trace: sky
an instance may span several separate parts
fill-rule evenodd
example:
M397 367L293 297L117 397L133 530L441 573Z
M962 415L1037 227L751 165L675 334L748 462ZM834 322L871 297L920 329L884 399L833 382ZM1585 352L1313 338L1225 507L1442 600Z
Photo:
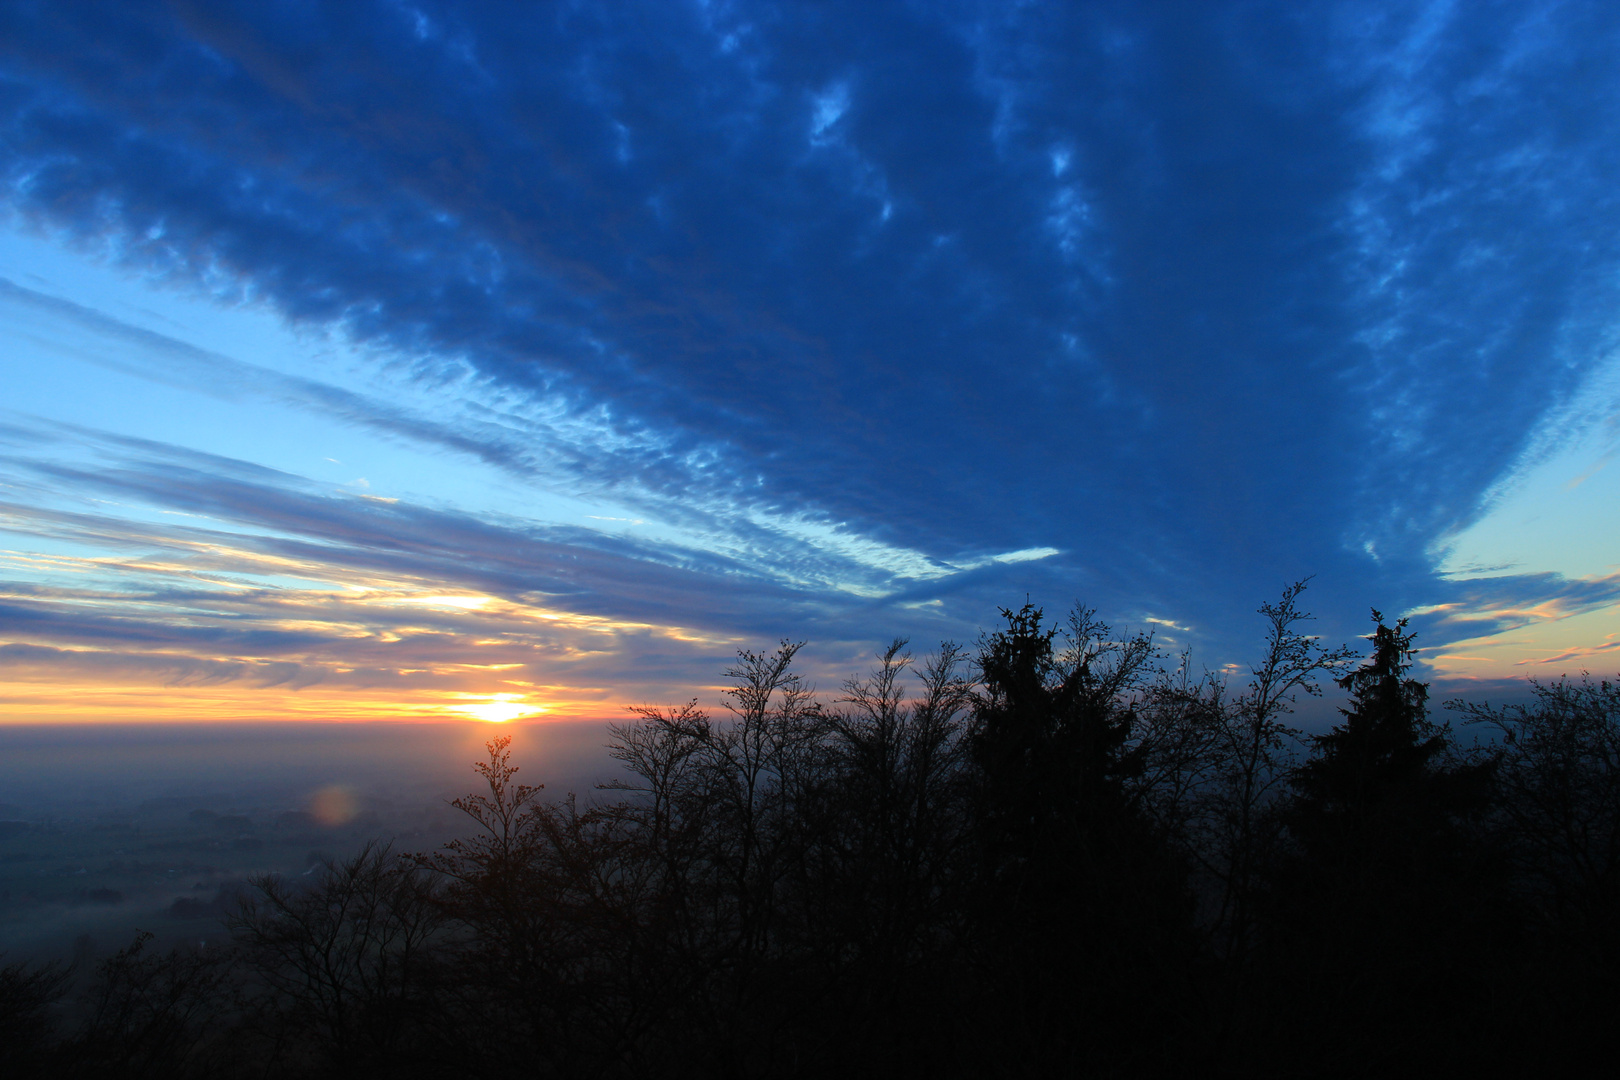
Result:
M1026 598L1058 616L1077 602L1241 683L1264 633L1255 608L1306 576L1315 632L1340 642L1368 632L1370 608L1409 619L1439 693L1487 692L1620 661L1620 248L1620 8L1604 3L797 3L55 2L0 6L0 719L27 722L623 718L626 706L715 698L736 650L806 640L801 666L830 692L892 638L970 643Z

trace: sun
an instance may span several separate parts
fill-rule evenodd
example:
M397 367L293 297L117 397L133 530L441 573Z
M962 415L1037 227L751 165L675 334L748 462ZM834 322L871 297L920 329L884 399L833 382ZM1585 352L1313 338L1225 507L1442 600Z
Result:
M472 701L450 706L452 710L477 720L494 723L502 723L522 717L544 712L545 709L524 700L521 694L502 694L480 695L484 700Z

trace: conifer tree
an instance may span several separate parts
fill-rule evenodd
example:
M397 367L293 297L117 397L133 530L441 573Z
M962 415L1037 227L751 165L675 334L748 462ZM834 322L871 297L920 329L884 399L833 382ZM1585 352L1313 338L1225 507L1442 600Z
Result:
M1350 694L1350 706L1340 710L1346 721L1329 732L1313 738L1315 754L1296 774L1295 785L1305 810L1322 821L1336 820L1349 827L1363 822L1382 805L1430 779L1435 761L1447 748L1447 736L1427 719L1427 685L1409 677L1413 638L1404 619L1389 627L1376 609L1371 613L1377 627L1369 639L1374 647L1366 663L1334 681Z
M1293 850L1272 867L1267 972L1277 1030L1258 1039L1292 1042L1296 1063L1324 1053L1355 1063L1350 1072L1370 1072L1456 1059L1457 1053L1483 1054L1491 1029L1482 1012L1464 1007L1464 992L1488 976L1480 968L1478 941L1496 933L1500 906L1487 852L1473 823L1488 805L1490 762L1461 760L1452 751L1448 729L1428 720L1426 684L1410 677L1414 641L1404 619L1390 626L1375 609L1371 654L1360 667L1336 681L1351 697L1340 725L1312 739L1313 755L1292 777L1293 798L1283 817ZM1285 989L1307 985L1304 995Z

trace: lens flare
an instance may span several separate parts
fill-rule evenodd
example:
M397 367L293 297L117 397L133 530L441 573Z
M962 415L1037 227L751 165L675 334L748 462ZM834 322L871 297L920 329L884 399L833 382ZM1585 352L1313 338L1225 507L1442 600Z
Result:
M330 827L346 824L355 817L358 809L355 795L349 788L339 785L332 785L318 790L312 795L310 803L310 813L320 824Z

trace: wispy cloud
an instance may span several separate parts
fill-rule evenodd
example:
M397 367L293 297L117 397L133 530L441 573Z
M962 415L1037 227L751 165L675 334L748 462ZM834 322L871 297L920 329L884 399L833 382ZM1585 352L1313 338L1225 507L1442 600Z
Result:
M572 527L490 518L320 489L305 479L181 448L75 430L77 446L97 450L103 459L95 469L13 455L5 463L77 507L0 502L0 526L36 550L0 552L0 620L15 648L0 654L0 679L33 685L92 678L109 685L147 680L169 692L206 687L312 689L311 700L350 699L356 691L396 690L403 696L388 713L433 712L443 695L548 688L545 708L555 715L611 714L625 704L692 691L738 646L811 627L835 641L865 636L860 619L827 604L824 588L762 564ZM903 592L883 602L892 615L909 612Z
M929 5L890 8L642 3L518 18L504 5L374 2L318 8L180 3L13 5L0 13L0 191L7 223L143 283L152 318L14 265L0 283L16 346L207 409L268 410L352 440L275 458L241 422L169 434L44 393L0 434L9 530L20 646L121 655L167 650L247 686L285 656L314 687L387 666L353 643L416 626L437 649L547 627L583 658L568 677L596 687L639 676L612 636L689 686L698 654L781 633L821 636L849 655L893 631L970 637L1000 602L1087 600L1111 615L1168 611L1216 664L1249 647L1254 604L1311 572L1324 634L1359 633L1365 608L1420 609L1436 637L1513 621L1608 586L1514 571L1486 587L1441 579L1438 550L1480 517L1544 429L1612 351L1620 229L1620 80L1603 61L1620 41L1620 19L1608 4L1456 5ZM171 315L185 305L270 315L306 342L296 362L214 343ZM389 481L368 456L398 455L420 487ZM1570 491L1589 499L1605 471Z

